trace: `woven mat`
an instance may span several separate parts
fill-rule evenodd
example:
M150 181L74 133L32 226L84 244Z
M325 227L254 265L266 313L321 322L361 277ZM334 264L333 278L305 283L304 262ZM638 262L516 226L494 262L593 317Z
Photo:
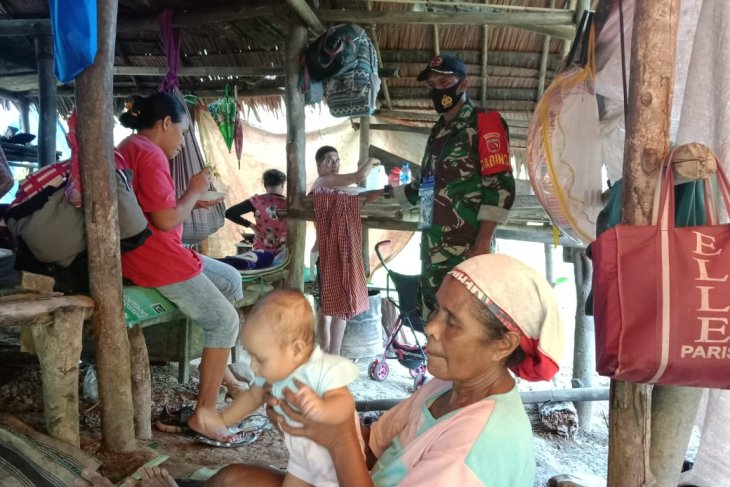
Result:
M38 432L11 416L2 415L0 419L0 487L40 487L51 486L64 487L73 486L84 468L95 470L100 466L99 462L71 445Z

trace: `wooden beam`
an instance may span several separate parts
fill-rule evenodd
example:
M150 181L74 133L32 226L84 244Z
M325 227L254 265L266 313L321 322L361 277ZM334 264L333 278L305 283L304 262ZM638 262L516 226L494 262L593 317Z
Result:
M20 92L9 90L5 88L0 88L0 98L2 98L15 102L19 102L23 92Z
M285 76L285 71L284 67L229 66L188 66L179 68L178 73L180 77L191 76L229 76L246 77ZM167 72L167 66L135 66L126 65L122 66L115 66L113 72L115 76L164 76ZM382 62L378 74L381 79L388 78L395 78L399 77L399 66L394 66L382 67Z
M593 377L595 370L595 337L593 317L585 314L585 305L591 289L592 277L592 263L586 254L586 250L581 248L573 248L571 254L574 270L574 280L576 295L576 303L574 337L573 370L571 383L573 388L588 388L593 386ZM591 402L574 402L578 416L580 429L585 433L590 433L591 429L593 406Z
M321 9L317 12L320 20L324 22L352 22L362 24L398 24L402 25L415 24L446 25L500 25L513 27L544 34L554 35L555 37L573 39L576 30L573 21L573 13L556 13L552 14L533 12L493 12L473 13L451 12L425 12L387 11L332 10Z
M469 11L481 10L498 11L527 12L540 12L545 13L568 12L571 10L562 9L506 5L486 4L486 0L484 5L476 4L472 2L437 0L370 0L371 3L404 4L408 4L420 7L443 7L460 11L465 8Z
M306 0L286 0L287 5L295 12L308 28L309 28L317 35L321 35L326 29L318 17L312 9L307 3Z
M539 67L541 56L539 53L535 53L504 51L497 51L489 53L489 66L501 66L505 67L524 66L534 66L535 69ZM401 64L410 63L426 65L433 58L433 52L429 50L404 50L389 49L381 51L383 62L387 64ZM479 65L481 61L480 57L481 53L477 51L459 50L449 50L448 53L455 55L461 59L465 64ZM548 60L548 68L554 71L559 65L561 61L560 55L556 54L550 54Z
M228 76L251 77L276 76L284 76L285 72L283 67L265 67L243 66L189 66L179 68L179 76ZM168 70L167 66L115 66L112 73L116 76L165 76Z
M531 89L511 88L491 88L488 93L488 100L495 101L528 101L533 102L537 100L535 91ZM424 98L428 95L425 87L395 87L390 89L392 98ZM473 99L479 99L480 95L478 87L467 87L468 95Z
M626 136L623 168L622 223L633 225L649 225L658 172L663 157L670 146L669 131L675 68L676 39L679 14L679 0L670 0L661 2L636 2L634 13ZM665 455L658 455L655 462L650 460L650 446L652 442L652 389L650 385L612 381L609 420L609 444L608 487L619 487L649 485L665 486L669 483L655 484L655 476L663 470L675 470L679 476L679 466L663 462ZM675 404L665 404L664 412L667 418L676 419L672 409ZM678 446L676 428L666 431L671 437L671 442ZM684 418L685 424L692 425L694 414Z
M50 20L41 18L42 19L0 19L0 37L34 36L51 36L51 29Z
M482 43L481 75L481 86L480 107L486 107L487 94L488 62L488 52L489 30L489 26L484 25L482 35L483 36Z
M35 40L35 48L38 71L37 78L39 86L39 101L38 138L37 148L39 165L42 167L56 162L56 142L57 108L56 79L54 73L54 49L53 42L50 36L37 36Z
M399 132L403 132L416 133L428 135L430 133L431 129L427 127L421 127L405 125L393 124L375 124L369 123L368 126L369 130L379 130ZM355 130L360 130L361 124L356 121L353 125Z
M537 96L537 100L540 100L544 92L548 58L550 49L551 36L548 35L544 36L542 49L538 79ZM550 4L551 8L554 8L556 0L551 0Z
M275 18L285 16L290 10L282 0L260 0L251 2L242 2L217 6L211 6L174 13L172 20L173 27L186 28L197 28L207 25L259 18ZM143 31L159 31L159 21L157 15L147 17L131 16L122 17L118 21L117 32L128 33Z
M286 91L282 88L272 88L268 89L246 90L238 92L239 98L277 97L284 96ZM149 91L144 87L134 88L115 89L112 96L116 98L123 98L128 97ZM219 98L223 90L195 90L194 93L198 96L204 98ZM61 88L57 91L59 96L68 97L74 96L74 91L66 88ZM30 91L31 96L37 93Z
M102 442L107 451L130 451L136 448L131 386L130 351L123 311L119 234L113 149L112 73L117 12L117 0L97 0L98 49L94 64L84 70L75 82L78 117L78 139L88 254L90 294L97 306L92 321L95 339L101 414Z
M298 207L305 196L306 186L306 144L304 98L298 87L301 56L307 44L307 28L301 23L293 20L286 47L286 111L287 133L286 143L287 165L287 195L289 208ZM304 282L304 276L306 227L305 222L287 218L288 234L288 243L291 261L286 282L288 287L303 290Z
M439 25L435 24L432 26L433 32L434 49L433 52L434 56L440 56L441 53L440 46Z

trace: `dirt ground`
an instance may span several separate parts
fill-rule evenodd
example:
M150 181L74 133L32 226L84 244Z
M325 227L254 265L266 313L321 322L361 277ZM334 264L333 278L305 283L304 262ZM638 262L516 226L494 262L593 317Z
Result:
M212 468L238 462L251 462L285 468L287 460L287 452L279 435L275 430L264 431L253 444L235 449L216 448L196 443L189 436L164 433L154 430L152 441L139 441L140 449L130 455L108 454L102 450L100 439L100 410L97 403L81 399L80 407L81 446L86 453L96 456L103 464L103 473L114 479L118 479L153 457L162 454L171 456L165 465L175 477L186 478L202 467ZM579 432L574 438L564 438L536 426L534 436L537 465L536 486L546 486L548 478L559 473L589 474L605 479L607 458L607 403L595 401L593 415L593 431L589 434ZM14 415L36 429L44 431L41 383L37 358L20 352L16 334L0 336L0 412ZM410 394L413 382L407 370L395 361L389 361L391 373L387 380L378 383L367 377L367 368L372 358L357 359L361 372L360 377L351 388L357 400L372 399L401 398ZM177 365L154 365L152 369L153 379L153 419L157 416L165 405L176 407L193 402L198 387L195 377L186 384L177 384ZM569 382L569 371L563 371L556 381L559 385ZM528 388L547 388L549 383ZM83 371L79 383L81 389L83 381Z

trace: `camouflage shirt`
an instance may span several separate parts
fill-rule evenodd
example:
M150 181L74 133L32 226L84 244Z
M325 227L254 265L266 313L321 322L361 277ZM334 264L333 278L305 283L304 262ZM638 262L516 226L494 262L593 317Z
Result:
M395 196L404 204L403 197L412 205L418 205L418 189L423 177L434 176L434 196L433 221L430 228L422 230L421 254L422 262L422 277L421 288L427 309L433 307L434 295L446 273L462 261L476 240L482 220L505 223L515 195L515 183L511 172L507 171L489 176L482 176L478 145L477 114L471 101L467 100L454 120L448 124L443 115L432 129L422 160L421 173L411 184L396 192Z

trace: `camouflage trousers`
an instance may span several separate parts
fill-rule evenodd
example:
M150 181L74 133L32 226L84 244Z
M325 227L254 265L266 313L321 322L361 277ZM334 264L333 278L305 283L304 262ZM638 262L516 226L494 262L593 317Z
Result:
M449 245L444 242L442 230L436 226L427 230L423 230L421 244L421 257L422 263L420 281L419 279L418 307L419 312L425 323L436 308L436 293L450 270L465 260L472 245Z

